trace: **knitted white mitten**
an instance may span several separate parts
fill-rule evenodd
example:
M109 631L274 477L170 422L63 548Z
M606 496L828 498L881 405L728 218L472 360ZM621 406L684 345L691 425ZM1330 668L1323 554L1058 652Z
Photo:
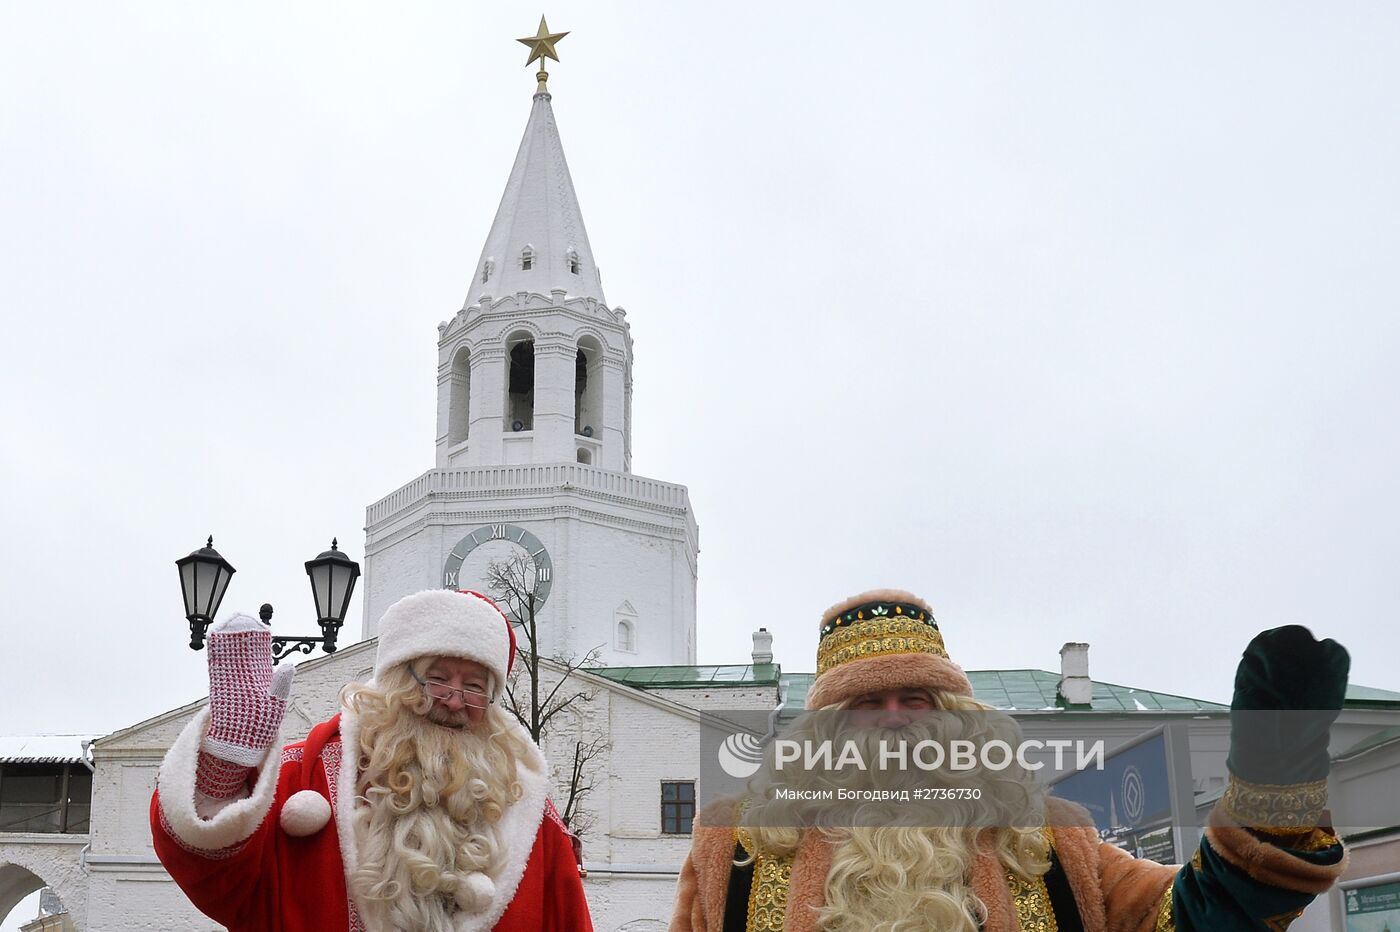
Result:
M203 742L195 788L209 797L228 798L245 785L250 769L260 762L278 735L292 684L295 669L290 664L273 671L270 628L257 619L243 613L220 622L210 632L207 646L210 678L210 725Z

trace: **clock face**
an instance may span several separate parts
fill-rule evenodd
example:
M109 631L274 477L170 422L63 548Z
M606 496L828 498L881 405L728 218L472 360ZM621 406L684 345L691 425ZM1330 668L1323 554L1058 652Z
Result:
M528 586L533 581L537 610L546 602L552 586L553 570L550 555L540 540L526 529L510 524L493 524L477 528L457 542L446 557L443 568L442 587L452 589L473 589L487 594L487 570L492 563L523 554L525 561L525 581ZM514 621L523 622L507 611Z

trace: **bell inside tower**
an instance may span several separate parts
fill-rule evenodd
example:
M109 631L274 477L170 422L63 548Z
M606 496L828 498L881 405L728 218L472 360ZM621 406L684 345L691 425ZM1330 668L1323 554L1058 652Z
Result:
M601 437L603 425L601 419L603 381L599 367L602 354L600 344L593 336L585 336L578 340L575 369L575 435L586 438Z
M511 341L508 359L508 382L506 420L511 431L516 432L533 430L535 364L533 339L524 338Z

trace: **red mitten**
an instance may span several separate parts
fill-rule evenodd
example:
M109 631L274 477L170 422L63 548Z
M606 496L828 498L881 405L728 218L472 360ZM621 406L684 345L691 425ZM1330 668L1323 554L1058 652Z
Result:
M210 727L203 741L195 787L205 795L223 799L233 795L246 783L248 771L259 763L278 736L295 670L290 664L273 671L270 629L255 617L240 613L211 628L207 646L210 675Z

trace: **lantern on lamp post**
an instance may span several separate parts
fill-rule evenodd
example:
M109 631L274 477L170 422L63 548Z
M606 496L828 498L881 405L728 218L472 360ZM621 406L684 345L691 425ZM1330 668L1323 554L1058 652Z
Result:
M360 571L359 565L338 550L338 541L333 539L331 548L304 564L312 587L318 623L322 631L321 637L272 636L272 655L274 664L292 650L308 655L319 644L326 653L335 653L339 628L343 625ZM177 561L186 611L191 633L190 648L197 650L204 647L206 630L213 621L235 569L212 547L212 534L206 546ZM264 604L259 611L259 619L270 626L273 610L271 604Z
M336 650L336 637L347 613L356 582L360 574L360 566L338 550L338 541L334 537L330 549L321 553L317 558L305 563L305 568L311 583L318 621L324 636L324 650L329 654Z
M235 569L212 546L212 535L210 535L205 546L176 561L180 577L186 617L190 627L190 647L197 650L203 647L205 634L218 609Z

